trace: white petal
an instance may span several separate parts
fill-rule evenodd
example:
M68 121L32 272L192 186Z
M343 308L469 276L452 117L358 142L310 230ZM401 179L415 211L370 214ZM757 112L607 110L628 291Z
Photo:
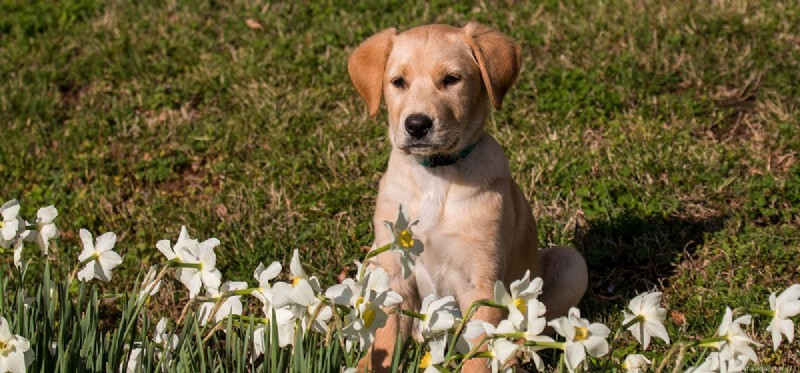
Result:
M20 205L16 199L5 202L0 209L3 220L7 222L10 221L18 216L20 209Z
M294 276L304 278L309 278L304 271L299 256L299 251L295 248L290 264L290 271Z
M587 339L583 341L587 351L591 356L595 357L599 357L603 356L608 352L609 346L607 341L602 337L592 336Z
M42 208L37 211L37 219L36 223L41 225L42 224L50 223L57 217L58 213L56 208L52 205Z
M83 244L84 252L88 249L92 252L94 251L94 243L93 238L91 234L88 230L84 229L80 229L79 234L80 237Z
M91 281L95 276L95 270L94 272L96 261L92 261L84 266L84 268L80 270L77 274L77 278L81 281L86 282Z
M3 343L10 341L13 337L13 335L10 330L10 326L8 322L4 317L0 317L0 342L5 342Z
M161 240L156 243L156 248L163 254L164 254L167 259L167 260L171 260L175 258L176 256L171 246L170 245L170 241L168 240Z
M651 322L645 322L645 327L648 333L651 335L661 339L667 344L671 342L668 334L663 324L659 323Z
M565 351L566 361L567 365L570 371L574 371L586 357L586 353L582 344L578 343L568 343Z
M116 237L115 233L111 232L107 232L97 238L96 241L95 250L101 253L107 251L112 250L116 242L117 237Z

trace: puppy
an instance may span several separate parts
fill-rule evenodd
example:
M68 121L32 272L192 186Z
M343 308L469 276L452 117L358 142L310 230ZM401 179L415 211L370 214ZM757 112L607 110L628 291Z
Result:
M523 277L526 271L545 280L543 292L539 299L546 304L548 320L562 315L579 302L587 286L587 268L582 256L574 249L563 247L538 250L536 225L527 201L512 178L502 147L484 129L484 123L492 108L500 109L504 97L520 71L520 46L496 30L471 22L462 28L439 25L420 26L398 34L394 28L382 31L366 40L348 58L348 69L353 84L366 103L370 116L377 114L383 95L388 110L389 136L392 148L387 170L380 183L373 223L376 229L375 248L393 241L390 233L383 228L383 221L394 221L401 203L413 221L418 220L413 233L425 246L411 276L404 280L398 256L390 252L378 255L372 263L385 269L392 279L392 288L403 296L405 309L419 310L422 298L430 294L454 296L463 312L476 300L493 298L494 281L501 280L506 284ZM407 317L390 317L385 327L378 330L369 362L361 362L378 371L387 370L398 331L406 338L412 333L413 321ZM504 316L501 310L481 306L474 318L497 324ZM486 371L486 360L469 361L466 371Z

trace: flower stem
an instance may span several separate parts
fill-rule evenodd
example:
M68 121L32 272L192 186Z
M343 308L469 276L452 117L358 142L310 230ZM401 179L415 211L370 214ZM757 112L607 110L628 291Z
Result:
M395 308L396 312L399 312L404 315L408 316L413 317L420 320L425 320L426 316L423 314L412 311L407 310L400 308Z
M475 301L470 305L466 313L459 324L449 344L445 357L445 363L449 362L452 358L451 354L455 346L458 339L461 335L466 325L470 320L473 315L477 310L478 307L483 306L490 306L500 308L505 308L507 307L497 304L497 303L487 299Z
M382 253L387 251L392 247L392 243L390 243L369 252L366 255L363 262L365 264L372 258Z

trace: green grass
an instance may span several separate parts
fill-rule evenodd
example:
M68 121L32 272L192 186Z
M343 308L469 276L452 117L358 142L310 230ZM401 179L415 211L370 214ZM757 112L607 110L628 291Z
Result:
M687 1L614 1L581 5L551 1L534 4L479 3L471 4L351 1L264 3L245 1L175 2L1 1L0 11L0 200L20 199L26 217L35 215L36 208L54 203L64 232L51 259L53 270L66 272L75 264L79 249L78 228L117 232L124 263L109 291L129 288L137 274L161 259L154 242L166 238L175 239L182 224L195 236L220 238L219 263L226 279L249 279L258 262L289 261L292 249L299 248L308 266L327 286L372 243L371 217L377 186L389 153L384 113L371 119L348 79L345 62L348 53L366 37L386 27L406 28L433 22L461 25L474 19L502 30L522 44L524 67L517 84L486 126L505 148L516 179L534 208L542 244L568 244L580 248L590 264L592 285L581 306L595 320L613 319L634 293L656 288L663 290L674 320L668 327L689 337L713 332L726 305L766 304L768 294L798 281L800 244L800 6L795 2L714 1L697 4ZM797 342L762 356L765 364L800 364ZM155 313L174 315L183 294L161 293ZM256 20L262 28L247 27L246 19Z

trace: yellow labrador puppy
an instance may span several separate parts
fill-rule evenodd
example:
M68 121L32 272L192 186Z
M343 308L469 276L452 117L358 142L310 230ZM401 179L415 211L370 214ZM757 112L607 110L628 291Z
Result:
M379 247L392 241L390 233L383 228L383 221L394 221L400 203L418 225L414 227L414 236L423 242L424 248L411 276L404 280L398 256L390 252L376 256L374 263L384 268L392 279L392 288L403 296L405 309L418 310L422 299L429 294L454 295L463 313L473 301L492 298L495 281L500 280L506 284L523 277L526 271L545 280L541 299L546 305L548 319L561 316L579 302L587 286L587 268L582 256L574 249L563 247L538 250L536 225L527 201L512 178L507 159L501 147L482 126L493 105L497 109L520 71L520 48L514 41L495 30L476 23L470 23L462 28L439 25L420 26L398 34L395 29L384 30L364 41L348 58L349 74L357 90L366 102L370 116L378 113L382 95L388 108L389 134L392 150L387 170L381 181L374 218L376 233L375 245ZM406 337L412 333L413 322L409 317L390 318L385 327L378 330L369 365L376 370L387 369L398 330ZM481 307L474 318L497 324L504 316L497 308ZM486 362L477 360L467 366L467 371L484 370Z

